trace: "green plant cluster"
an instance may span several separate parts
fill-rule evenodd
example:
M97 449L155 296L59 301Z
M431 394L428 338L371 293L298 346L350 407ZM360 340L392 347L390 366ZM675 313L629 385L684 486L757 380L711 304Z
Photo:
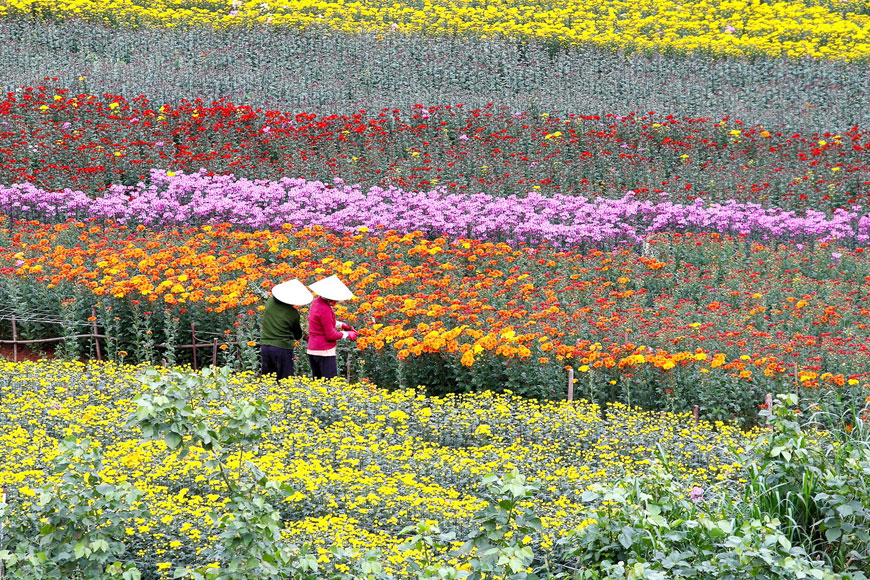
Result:
M870 563L870 488L867 483L870 472L870 447L866 431L853 436L838 428L824 433L823 440L814 439L817 422L804 420L797 408L796 395L780 395L772 410L762 411L770 431L762 436L748 449L745 458L749 478L742 501L709 501L699 487L686 498L661 466L625 486L589 490L582 499L596 504L591 524L559 541L582 571L575 578L698 578L843 578L864 579Z

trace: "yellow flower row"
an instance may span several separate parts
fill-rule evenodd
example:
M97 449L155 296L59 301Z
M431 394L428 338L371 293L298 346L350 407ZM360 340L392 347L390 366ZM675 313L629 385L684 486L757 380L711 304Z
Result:
M230 478L247 461L254 461L273 479L289 484L295 491L282 507L288 537L325 548L337 543L356 548L380 548L392 564L401 569L398 530L423 519L464 522L484 504L474 493L483 475L517 468L542 487L536 510L543 516L548 538L581 524L579 496L590 485L644 472L657 451L664 454L688 489L697 484L706 488L735 483L742 473L733 452L742 447L748 435L726 424L694 423L688 415L635 412L623 407L611 407L605 420L599 408L586 403L538 402L508 395L484 393L462 397L428 398L413 390L389 392L369 386L297 378L279 385L247 373L232 376L235 397L258 397L273 410L271 432L257 454L245 452L230 465ZM198 449L182 459L160 442L141 443L138 433L124 427L125 418L135 407L131 400L142 388L137 378L143 367L46 361L36 363L0 363L0 409L10 425L0 432L0 485L11 489L19 501L27 501L45 479L59 439L71 435L98 440L106 459L102 478L111 483L130 481L143 491L153 517L126 523L127 532L141 548L140 559L180 566L177 547L184 545L198 553L213 539L206 513L225 504L225 488L214 471L205 468L206 452Z
M134 0L9 0L0 6L0 16L78 17L120 25L179 26L205 25L223 27L260 24L299 27L325 27L347 32L369 31L532 38L575 44L585 43L642 50L703 51L726 55L766 54L779 56L848 59L861 59L870 56L870 20L864 0L808 0L770 3L757 0L668 0L579 2L575 0L489 0L481 3L452 0L424 0L420 2L373 0L347 3L340 0L157 0L145 3Z

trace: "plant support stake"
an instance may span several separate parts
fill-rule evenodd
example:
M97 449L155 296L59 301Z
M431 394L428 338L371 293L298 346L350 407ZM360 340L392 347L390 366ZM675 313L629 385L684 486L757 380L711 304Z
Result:
M13 362L18 363L17 338L17 330L16 319L13 315L11 320L12 326L12 330L13 352Z
M91 309L92 317L92 330L93 334L96 353L98 362L102 360L100 347L99 343L99 339L97 337L98 334L96 318L96 311L95 306L92 305Z
M571 402L573 401L574 393L574 372L573 368L568 368L568 401Z

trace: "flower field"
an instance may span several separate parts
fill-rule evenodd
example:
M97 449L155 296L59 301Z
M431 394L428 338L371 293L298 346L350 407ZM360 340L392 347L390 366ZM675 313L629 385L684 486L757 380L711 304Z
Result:
M271 285L290 276L306 281L335 273L343 277L361 299L357 304L339 305L339 315L362 329L356 348L343 354L355 374L383 386L427 386L434 392L506 388L533 397L563 397L566 364L585 372L582 389L592 399L682 411L698 403L707 417L752 419L765 394L793 387L844 390L867 388L867 310L851 280L870 280L866 252L818 243L813 248L773 247L717 234L676 235L649 239L652 256L630 249L576 251L543 246L516 249L506 243L444 238L428 240L419 233L353 231L338 235L315 225L308 229L244 232L225 226L159 230L90 221L45 225L34 222L13 223L0 230L7 250L0 255L3 275L2 297L21 314L21 337L65 336L90 323L91 305L97 304L100 323L114 339L105 345L111 359L159 360L156 344L171 345L163 354L170 361L191 360L171 346L185 343L192 322L206 342L218 340L228 363L256 367L257 311ZM52 326L26 323L28 311L53 314L61 323ZM64 348L77 357L93 346L86 341L69 340Z
M276 1L156 2L145 6L132 1L117 2L69 0L48 3L41 0L11 0L0 13L6 17L83 18L113 25L152 26L246 26L258 24L281 27L326 27L345 32L374 31L424 32L430 34L501 36L548 40L569 44L592 43L614 48L629 46L637 50L707 51L728 55L755 54L796 57L866 59L870 54L870 19L866 4L859 0L844 2L790 2L779 6L758 2L747 4L655 1L641 6L613 0L596 4L586 4L549 0L520 4L511 0L475 5L446 0L418 4L375 1L355 4Z
M270 430L258 454L246 452L243 461L252 459L271 477L290 484L296 492L280 506L290 538L307 540L325 551L332 541L358 549L366 546L382 549L400 570L397 546L403 541L398 531L422 518L440 520L443 524L462 525L481 505L478 481L487 473L517 467L541 484L538 506L547 528L542 541L548 542L581 522L579 496L593 484L645 471L651 453L660 453L679 468L681 485L688 491L695 485L721 494L739 483L742 471L734 453L741 453L747 435L732 427L693 423L690 415L633 414L621 407L613 407L606 422L597 408L588 405L538 404L518 397L483 394L467 398L428 399L412 391L387 392L362 385L345 386L302 381L290 387L238 374L230 385L236 397L256 397L269 405ZM205 512L221 506L227 491L209 470L201 469L205 451L180 458L162 443L140 444L136 433L124 428L126 417L137 408L131 400L144 388L137 379L142 369L112 365L91 367L70 363L4 364L1 381L5 415L14 425L2 438L5 451L0 474L6 484L19 488L17 499L25 501L50 472L58 440L71 435L97 440L105 457L104 472L108 483L128 481L145 491L152 517L129 527L127 540L136 552L135 559L159 570L166 561L175 567L193 562L211 539ZM633 439L620 435L627 429L637 434ZM40 425L30 434L29 424Z
M870 563L870 258L870 8L865 0L578 2L571 0L381 2L6 0L0 7L0 346L17 360L0 364L0 579L385 580L711 580L723 578L867 580ZM356 298L336 304L336 315L360 332L337 347L338 379L311 381L305 340L295 343L296 376L278 383L260 375L260 316L273 285L295 277L307 285L332 274L346 282Z
M756 477L752 469L786 433L780 433L756 448L758 434L720 423L693 422L689 413L637 413L617 404L603 409L591 404L539 403L513 395L478 394L466 397L428 398L413 390L385 391L369 386L299 379L279 385L247 374L205 374L201 390L182 391L196 384L189 375L114 364L44 363L4 363L0 380L5 430L0 477L16 489L5 505L15 513L33 502L48 503L52 494L43 490L78 481L52 474L52 467L76 450L75 469L99 478L101 493L110 498L110 489L138 489L141 495L121 513L129 516L111 525L123 536L126 560L150 577L168 577L178 570L219 567L222 556L211 547L228 539L211 514L234 508L232 493L252 470L281 487L283 494L270 509L282 519L281 541L305 545L316 560L317 575L352 571L353 558L378 557L379 571L363 577L406 577L431 556L403 541L417 521L428 521L422 533L434 524L461 533L488 502L485 487L478 483L487 473L515 470L528 476L512 483L521 487L522 509L540 519L540 525L522 543L537 554L550 554L545 567L552 572L569 569L583 549L575 531L605 526L608 486L613 479L636 480L643 490L650 483L643 478L658 465L667 465L669 485L658 482L657 501L674 501L676 507L664 508L670 518L687 509L693 517L726 521L765 496L758 489L741 499L747 481ZM182 438L146 441L158 423L144 421L165 394L175 399L181 391L190 418L203 409L202 420L223 437L249 400L258 402L247 412L257 445L229 448L224 462L212 459L219 451L216 442L178 449ZM777 528L754 530L748 522L736 536L751 544L767 534L777 538ZM458 557L443 561L440 568L463 571L475 566ZM774 567L789 559L789 548L779 547L768 561ZM89 440L90 447L73 446L70 437ZM860 518L845 518L863 530ZM170 429L182 429L178 416ZM543 565L534 556L526 564ZM718 556L727 564L728 549ZM351 566L343 558L352 553Z
M485 193L496 196L529 193L621 197L630 189L639 197L657 200L665 193L671 201L755 202L786 209L849 210L855 203L865 207L870 186L870 133L856 126L841 133L796 133L783 128L766 128L730 119L678 118L668 115L536 115L493 106L469 110L462 106L422 107L345 115L293 114L225 103L207 104L201 101L157 105L141 97L130 101L118 96L98 97L42 87L8 95L0 107L2 132L0 174L5 182L30 182L46 190L80 189L95 194L116 183L133 184L149 178L150 168L191 173L200 170L255 179L278 179L288 174L329 183L338 178L350 184L418 190L445 188L452 192Z

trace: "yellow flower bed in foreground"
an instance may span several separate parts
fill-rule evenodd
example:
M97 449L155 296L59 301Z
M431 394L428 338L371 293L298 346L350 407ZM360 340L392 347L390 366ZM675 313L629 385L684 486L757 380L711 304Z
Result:
M479 2L450 0L345 2L341 0L157 0L145 3L134 0L9 0L0 7L0 17L37 14L46 17L78 17L120 25L145 25L168 26L209 25L219 27L256 24L303 27L322 26L348 32L367 31L393 31L528 38L627 47L644 50L710 51L727 55L759 54L840 59L856 59L870 57L870 20L866 0L812 0L781 2L714 0L652 0L640 3L627 0L580 2L568 0L494 0Z
M420 520L436 520L460 528L480 506L481 476L516 468L541 486L537 509L543 515L547 541L581 524L579 498L591 483L611 483L628 474L646 472L652 457L664 456L688 492L697 484L712 495L725 494L743 475L735 455L749 436L726 424L693 423L691 416L635 412L622 407L609 408L604 419L600 408L584 403L541 403L508 395L480 394L465 397L427 398L412 390L388 392L370 386L299 379L278 384L249 374L236 374L232 377L235 397L259 397L271 407L271 433L258 452L245 453L238 461L254 460L271 478L290 483L296 492L282 507L287 537L321 546L373 547L381 549L395 565L401 567L399 530ZM144 388L137 378L144 367L63 362L1 363L0 369L0 485L12 490L13 501L27 501L32 489L44 482L59 439L72 435L98 440L107 461L103 472L106 482L130 481L144 491L153 518L129 523L127 539L142 562L188 564L213 537L205 513L223 504L225 485L203 466L204 451L181 459L161 442L142 443L138 433L124 426L125 419L135 407L131 399Z

